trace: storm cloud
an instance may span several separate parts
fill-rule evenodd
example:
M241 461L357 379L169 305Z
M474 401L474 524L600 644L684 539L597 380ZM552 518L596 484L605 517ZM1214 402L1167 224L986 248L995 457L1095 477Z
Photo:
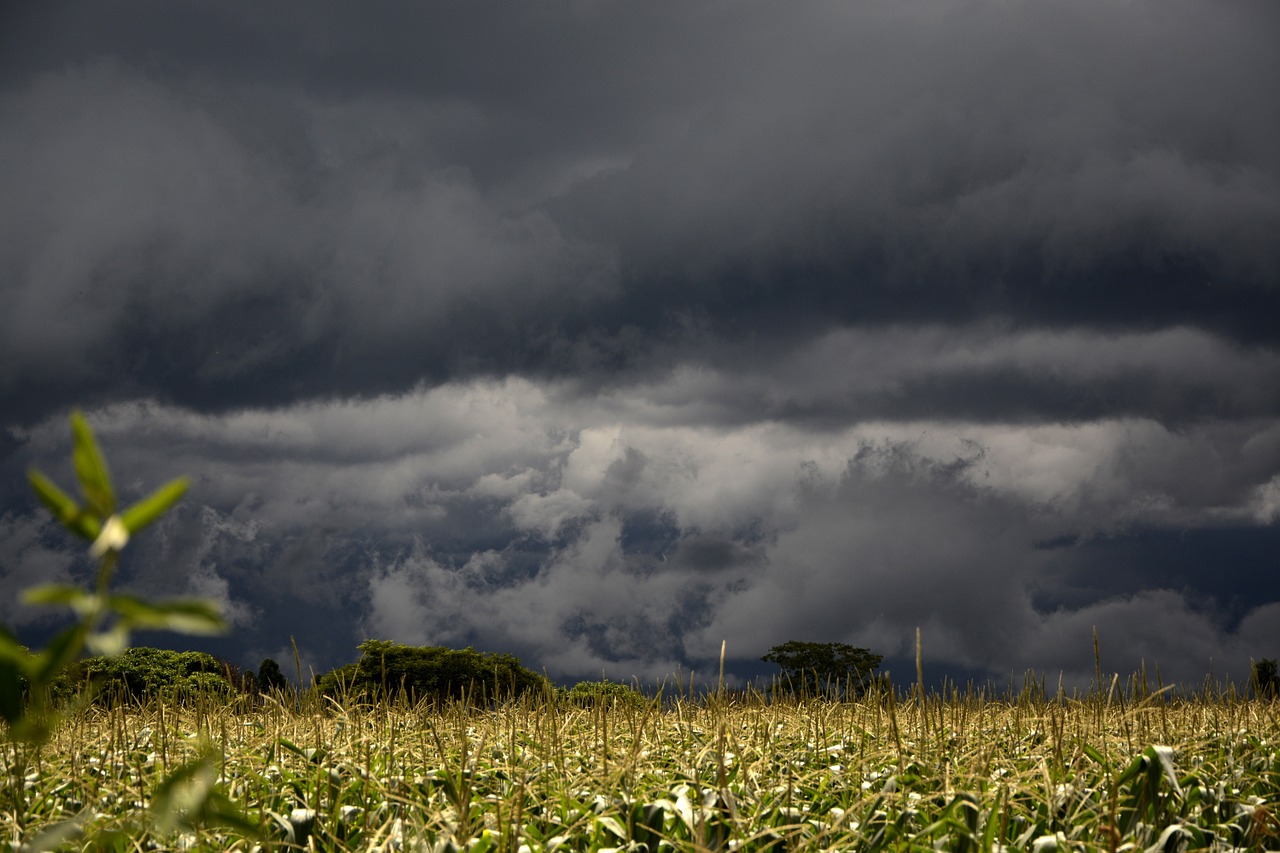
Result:
M126 555L123 582L151 594L197 594L221 601L236 629L216 650L248 666L297 642L313 668L344 663L365 636L513 651L556 677L660 678L678 668L708 668L726 640L735 677L747 677L768 646L790 639L846 641L904 658L920 626L930 660L945 671L981 676L1030 667L1090 678L1094 627L1115 669L1156 662L1173 679L1247 670L1249 657L1276 656L1274 564L1280 542L1280 64L1280 14L1270 2L1042 2L554 4L519 8L487 3L191 4L51 3L0 13L0 579L6 597L37 579L83 578L89 566L39 515L20 480L33 463L68 482L66 411L80 405L100 432L122 490L137 495L179 472L195 479L188 500ZM38 633L39 614L4 603L6 622Z

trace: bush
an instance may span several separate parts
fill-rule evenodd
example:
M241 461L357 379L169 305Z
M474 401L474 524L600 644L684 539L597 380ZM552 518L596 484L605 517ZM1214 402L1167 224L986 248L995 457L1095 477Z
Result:
M92 657L75 664L68 670L66 678L78 685L92 682L101 701L109 702L158 698L177 700L207 695L228 696L236 691L227 677L225 665L208 653L189 651L182 652L143 647L133 647L114 657Z
M351 696L355 692L359 663L350 663L315 677L315 687L321 695L330 696L337 698Z
M414 647L396 644L389 641L368 640L358 646L363 655L357 663L344 666L320 676L316 682L317 689L324 695L370 701L405 696L412 701L426 700L431 701L463 700L484 703L515 698L531 690L546 690L550 686L544 677L522 666L518 658L509 654L483 653L470 648L456 650L443 647Z
M637 707L643 707L648 701L645 695L631 685L612 682L606 679L601 681L584 681L578 683L565 694L565 699L572 704L589 707L600 706L614 706L619 705Z

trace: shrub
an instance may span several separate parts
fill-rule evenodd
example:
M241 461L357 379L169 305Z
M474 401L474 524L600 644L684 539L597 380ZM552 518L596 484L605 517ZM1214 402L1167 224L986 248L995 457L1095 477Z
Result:
M192 651L181 652L144 647L133 647L114 657L101 656L85 659L70 669L67 675L79 684L92 682L101 700L108 702L157 698L180 700L201 695L215 695L228 696L235 692L223 664L210 654Z
M630 705L638 708L649 702L645 695L631 685L613 682L606 679L599 681L587 681L579 682L565 694L565 699L572 704L591 707L599 706Z
M355 690L355 683L359 667L359 663L350 663L315 677L315 687L322 696L343 697L352 695Z

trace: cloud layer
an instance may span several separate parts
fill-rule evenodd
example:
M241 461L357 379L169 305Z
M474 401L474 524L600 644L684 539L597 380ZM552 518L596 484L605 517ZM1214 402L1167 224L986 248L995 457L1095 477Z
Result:
M342 663L365 635L511 650L555 674L654 678L715 659L724 639L742 676L771 644L814 634L907 656L918 625L937 664L971 675L1035 666L1089 678L1095 625L1119 668L1156 660L1175 678L1245 668L1280 642L1268 626L1280 499L1280 99L1279 16L1271 2L1040 2L564 4L518 10L486 3L207 5L185 11L139 0L112 6L56 2L6 15L0 33L0 530L1 585L9 596L36 578L74 578L88 569L35 514L20 481L26 464L65 472L65 410L88 406L125 488L137 493L178 471L197 478L190 500L132 554L126 581L147 592L201 594L224 602L237 628L220 649L246 663L299 641L315 667ZM0 619L37 630L36 614L8 604Z

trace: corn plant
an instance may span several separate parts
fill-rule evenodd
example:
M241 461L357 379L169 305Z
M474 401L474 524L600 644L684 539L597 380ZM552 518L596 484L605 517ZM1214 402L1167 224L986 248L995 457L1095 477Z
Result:
M79 411L71 415L74 466L82 497L75 499L34 468L27 475L38 499L67 531L88 542L88 555L97 561L96 581L91 590L68 584L41 585L25 591L24 600L30 604L70 608L77 618L42 649L31 651L21 645L11 631L0 625L0 713L12 761L3 803L21 826L26 813L26 768L39 760L41 748L48 742L62 716L52 697L57 677L86 651L96 655L117 655L126 649L134 630L146 629L205 634L223 631L226 625L213 604L199 600L152 601L111 590L120 553L139 532L160 517L182 497L189 485L186 477L169 481L143 500L120 510L107 465L88 423ZM178 768L158 786L152 807L157 827L166 830L205 820L243 825L237 811L211 787L211 757L206 752ZM43 849L57 845L78 833L80 819L56 822L24 845L24 849Z

